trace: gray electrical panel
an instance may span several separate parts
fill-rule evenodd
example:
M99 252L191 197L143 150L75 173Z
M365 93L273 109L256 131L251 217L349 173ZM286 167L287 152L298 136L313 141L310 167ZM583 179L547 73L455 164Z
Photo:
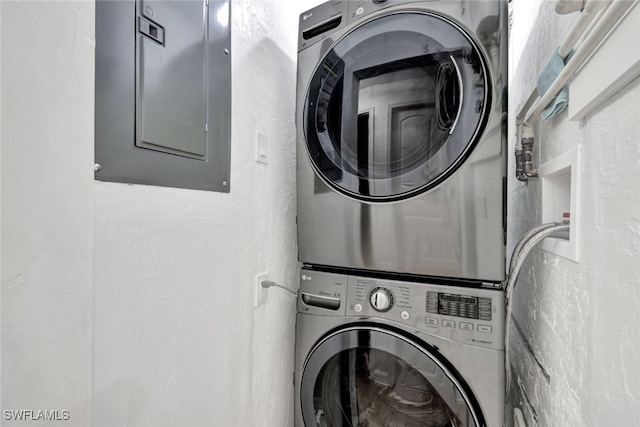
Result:
M231 98L231 72L229 0L97 0L96 5L96 148L96 180L229 192Z

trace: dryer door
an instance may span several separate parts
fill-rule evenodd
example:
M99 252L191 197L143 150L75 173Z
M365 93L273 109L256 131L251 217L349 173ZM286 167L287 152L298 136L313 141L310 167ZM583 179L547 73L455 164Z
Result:
M399 333L372 326L353 326L332 334L322 341L310 353L303 369L300 400L305 425L323 427L367 426L404 427L480 427L486 425L478 404L465 382L450 364L437 355L437 351L426 344L410 339Z
M488 72L482 55L473 39L458 25L438 15L418 12L399 12L372 20L356 28L338 41L318 65L309 85L304 114L304 130L310 159L317 173L333 188L354 198L371 201L386 201L406 198L434 187L459 167L475 144L486 121L490 99Z

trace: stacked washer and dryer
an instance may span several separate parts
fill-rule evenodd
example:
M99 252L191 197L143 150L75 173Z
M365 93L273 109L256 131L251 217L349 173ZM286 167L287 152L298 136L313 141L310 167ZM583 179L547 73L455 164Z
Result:
M354 0L328 2L300 15L297 93L298 240L301 268L296 331L295 426L475 427L504 425L504 296L501 285L505 277L505 250L507 22L507 1L489 0Z

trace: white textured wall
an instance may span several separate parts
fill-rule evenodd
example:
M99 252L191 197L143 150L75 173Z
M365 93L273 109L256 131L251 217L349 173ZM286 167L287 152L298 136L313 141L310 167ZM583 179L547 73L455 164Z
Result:
M230 194L95 182L94 260L94 290L93 425L292 426L293 406L292 374L293 370L295 297L282 289L270 288L267 304L253 309L254 276L265 271L273 281L297 289L294 119L297 16L306 6L298 1L232 0L232 50L233 87L231 187ZM255 135L258 130L269 136L269 165L255 163Z
M579 264L536 250L522 272L516 290L515 315L538 360L526 349L523 338L514 329L511 343L516 384L512 390L515 405L523 407L529 426L535 425L530 406L535 410L538 426L640 426L640 333L640 231L640 137L637 119L640 115L640 81L636 80L580 122L570 122L565 113L536 127L535 161L545 163L579 144L583 149L581 223L571 225L579 228L582 238ZM515 181L512 154L515 143L515 115L534 88L535 78L577 15L557 16L553 11L555 2L536 0L537 16L531 26L531 2L514 0L511 57L518 60L512 64L510 91L510 122L509 247L529 228L541 222L541 184L534 180L527 184Z
M1 223L2 238L1 279L1 355L2 425L29 425L33 423L8 421L4 410L49 410L68 411L74 425L88 425L90 419L91 347L93 141L94 23L94 6L92 1L57 2L23 2L1 1L0 5L2 18L1 31L2 96ZM69 425L69 422L45 422L49 425Z

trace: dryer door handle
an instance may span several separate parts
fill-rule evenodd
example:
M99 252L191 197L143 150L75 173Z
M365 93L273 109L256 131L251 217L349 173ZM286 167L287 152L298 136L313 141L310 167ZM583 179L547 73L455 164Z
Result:
M462 106L464 99L464 87L462 74L458 65L453 55L449 55L450 62L443 62L439 67L437 71L436 82L436 101L437 117L438 126L443 130L448 128L450 136L454 132L462 111Z
M307 305L328 309L333 310L338 310L340 307L340 298L324 296L306 293L302 293L302 301Z
M464 98L464 90L463 77L459 67L454 57L450 55L450 58L455 68L458 84L458 92L459 90L458 97L459 95L458 104L458 108L455 119L453 123L449 132L450 136L452 134L459 120L461 115Z

